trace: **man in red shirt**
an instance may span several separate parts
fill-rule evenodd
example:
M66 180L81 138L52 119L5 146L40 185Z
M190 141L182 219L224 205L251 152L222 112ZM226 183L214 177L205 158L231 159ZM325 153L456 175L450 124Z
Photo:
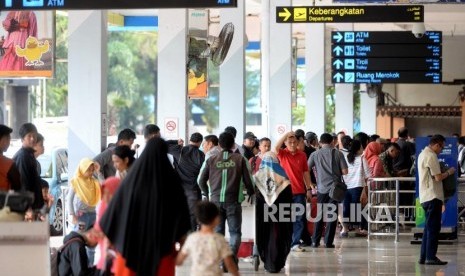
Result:
M293 217L293 232L291 248L294 251L300 252L305 251L300 245L300 238L305 226L302 217L305 213L306 200L306 196L311 197L311 190L315 188L311 185L309 169L308 168L306 154L302 151L297 149L298 142L293 131L290 131L281 137L277 143L275 148L281 165L285 171L291 183L291 187L293 195L293 204L297 204L300 206L292 209L297 211L300 214L297 210L303 210L303 214ZM281 147L284 142L286 146L284 150Z

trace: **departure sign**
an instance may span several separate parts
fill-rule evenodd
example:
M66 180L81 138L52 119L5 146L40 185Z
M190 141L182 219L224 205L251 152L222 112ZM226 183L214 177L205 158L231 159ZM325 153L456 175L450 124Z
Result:
M424 8L420 5L397 5L393 6L303 6L299 7L287 6L276 7L276 23L341 23L364 22L424 22Z
M138 9L161 8L220 8L237 7L237 0L0 0L0 10L24 10L28 9L37 10L82 10L105 9Z
M442 83L442 32L426 32L421 38L417 38L410 32L332 32L331 37L332 44L331 48L332 60L332 82L337 83Z

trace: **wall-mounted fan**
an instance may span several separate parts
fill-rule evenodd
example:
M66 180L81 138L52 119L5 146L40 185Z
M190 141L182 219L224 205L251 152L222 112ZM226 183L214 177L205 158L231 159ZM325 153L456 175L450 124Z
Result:
M230 48L234 33L234 25L231 23L226 23L223 27L219 35L217 36L208 36L208 40L202 40L191 37L189 39L189 46L188 61L187 66L189 69L194 61L199 58L210 58L215 66L220 66L225 59Z

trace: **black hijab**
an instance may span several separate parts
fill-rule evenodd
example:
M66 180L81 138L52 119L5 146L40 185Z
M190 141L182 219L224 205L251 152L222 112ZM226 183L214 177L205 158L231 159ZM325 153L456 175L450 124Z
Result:
M138 275L156 275L160 260L171 252L175 243L190 230L190 218L187 203L179 177L173 168L167 156L168 148L166 142L160 138L152 138L147 144L139 159L135 161L130 171L115 194L101 220L100 225L103 231L117 250L126 259L126 265Z

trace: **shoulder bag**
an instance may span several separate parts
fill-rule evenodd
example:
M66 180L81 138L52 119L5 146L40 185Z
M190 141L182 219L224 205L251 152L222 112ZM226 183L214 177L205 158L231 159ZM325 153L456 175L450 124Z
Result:
M333 175L333 184L330 190L329 195L332 199L338 202L342 202L344 200L346 192L347 192L347 186L344 181L342 177L342 170L341 170L339 162L336 162L340 159L339 158L335 158L335 149L332 149L331 154L332 159L331 161L332 167L332 171L335 172L336 165L338 171L339 169L340 175L339 177L334 174Z

